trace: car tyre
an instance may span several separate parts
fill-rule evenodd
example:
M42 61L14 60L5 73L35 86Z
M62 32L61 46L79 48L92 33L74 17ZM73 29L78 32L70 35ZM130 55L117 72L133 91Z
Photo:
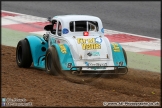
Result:
M127 73L127 68L118 68L118 72L123 73ZM127 58L126 51L122 48L125 60L127 66Z
M24 40L20 40L17 45L16 50L16 60L17 64L19 67L28 68L31 66L32 62L32 57L30 48L29 43L27 39L22 39Z
M125 61L127 65L127 56L126 51L122 48L125 60Z
M49 47L46 53L45 60L45 66L46 72L55 76L59 75L59 74L61 71L61 67L57 52L57 51L55 47L56 46L52 46L50 47Z

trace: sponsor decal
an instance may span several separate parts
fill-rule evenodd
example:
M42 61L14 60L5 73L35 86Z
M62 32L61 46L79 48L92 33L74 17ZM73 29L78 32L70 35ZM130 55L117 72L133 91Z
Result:
M123 61L121 61L119 62L116 63L120 66L123 66Z
M102 27L101 32L104 33L104 28L103 29Z
M97 37L96 39L95 37L96 43L101 43L102 41L103 40L99 37Z
M68 34L69 32L69 30L65 28L62 30L63 35L64 34Z
M89 63L87 62L85 62L86 66L89 66Z
M102 43L102 38L98 37L96 38L91 38L87 39L81 38L77 38L77 43L80 44L81 44L83 50L88 50L97 49L101 49L101 44L99 43Z
M113 47L113 51L116 52L120 52L120 49L117 43L112 43Z
M62 53L66 54L67 53L66 50L65 46L63 44L59 44L60 49Z
M85 62L86 66L107 66L107 63L91 63Z
M67 66L67 68L71 68L72 67L72 63L68 63Z
M58 45L60 42L60 40L57 40Z
M90 69L95 69L93 70L100 69L106 69L106 67L101 67L103 66L107 66L107 63L91 63L85 62L86 66L102 66L100 67L90 67ZM89 67L88 68L89 70Z
M100 56L100 53L98 52L88 52L87 55L90 56Z

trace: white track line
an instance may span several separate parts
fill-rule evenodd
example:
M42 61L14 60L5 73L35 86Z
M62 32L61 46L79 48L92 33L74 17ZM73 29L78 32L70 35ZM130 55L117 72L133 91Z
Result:
M111 34L109 35L114 34L126 34L135 36L148 38L153 39L161 40L162 39L150 37L142 35L135 34L123 32L112 30L105 29L105 34Z
M150 51L157 50L161 50L161 48L160 41L158 40L154 41L144 41L130 42L120 43L125 50L133 52L139 52Z

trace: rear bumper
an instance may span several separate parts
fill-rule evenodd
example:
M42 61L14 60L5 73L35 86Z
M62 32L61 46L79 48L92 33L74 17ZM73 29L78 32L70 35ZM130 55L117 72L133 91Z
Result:
M128 68L125 66L73 66L70 70L70 71L74 71L71 69L75 68L79 73L88 74L126 74L128 72ZM99 69L98 71L98 68L107 68L108 67L112 67L115 69L113 70ZM93 69L89 70L88 69L88 68L95 68L92 70ZM87 69L86 71L85 68L87 68ZM83 69L84 68L84 71Z

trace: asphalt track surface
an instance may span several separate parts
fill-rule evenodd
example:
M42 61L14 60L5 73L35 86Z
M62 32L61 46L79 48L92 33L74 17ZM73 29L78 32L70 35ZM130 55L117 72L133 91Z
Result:
M152 37L161 38L160 33L160 26L161 22L160 17L161 13L160 12L160 1L148 1L144 2L138 1L119 1L114 2L110 1L91 1L87 2L79 1L72 1L64 2L66 1L58 2L49 1L47 2L37 1L33 2L29 1L30 2L24 1L13 1L15 2L7 1L2 1L1 4L2 8L1 9L3 10L16 12L26 14L42 17L46 17L51 16L69 14L83 14L92 15L100 17L103 22L103 25L105 29L107 29L125 32Z

